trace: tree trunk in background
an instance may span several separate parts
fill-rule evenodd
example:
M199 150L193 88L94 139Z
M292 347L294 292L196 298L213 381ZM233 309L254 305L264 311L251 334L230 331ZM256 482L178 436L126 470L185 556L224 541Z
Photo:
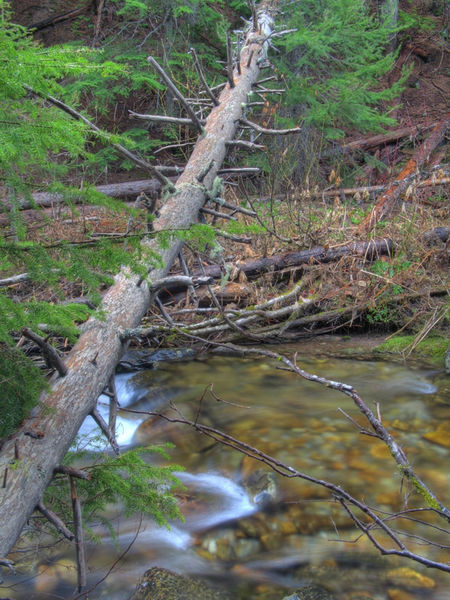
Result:
M105 320L90 318L83 327L79 340L65 360L69 373L64 377L53 377L50 381L51 391L41 396L41 408L37 416L28 418L17 433L6 441L0 454L0 557L8 554L19 536L26 521L37 505L53 475L54 468L61 463L84 419L95 407L97 399L105 388L124 350L120 335L120 330L136 327L152 302L149 286L145 282L139 285L137 277L122 269L105 296L102 304ZM234 73L235 87L226 86L220 96L219 105L213 109L208 118L202 135L195 146L188 164L176 184L177 190L166 202L154 224L154 230L176 230L189 228L197 219L198 213L206 198L206 190L210 190L227 151L226 142L232 140L236 132L247 97L260 72L259 60L263 58L268 45L260 43L270 34L272 21L271 10L276 2L267 0L260 5L258 11L260 31L249 33L241 55L241 75ZM151 270L149 279L154 280L165 276L182 248L182 241L175 240L169 248L161 251L154 241L145 241L143 247L160 253L165 267ZM199 176L211 167L204 177Z
M394 29L397 28L398 24L399 4L398 0L383 0L381 8L381 12L388 25ZM397 34L393 33L390 39L390 42L388 46L388 51L392 52L396 49L397 43Z

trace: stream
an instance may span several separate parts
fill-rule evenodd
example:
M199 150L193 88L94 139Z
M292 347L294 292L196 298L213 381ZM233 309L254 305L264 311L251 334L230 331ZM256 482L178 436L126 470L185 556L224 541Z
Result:
M275 361L204 356L188 362L161 363L151 370L116 375L116 383L121 409L118 421L118 441L122 447L173 442L170 460L185 469L178 475L184 487L178 495L185 522L173 522L170 529L157 526L149 519L125 518L112 506L110 517L117 534L116 540L100 525L94 530L103 539L101 544L87 543L88 588L103 578L130 543L132 547L88 598L128 599L141 575L153 565L184 574L209 578L238 600L281 600L307 581L326 587L336 600L449 600L445 574L408 560L381 556L364 537L359 538L349 517L324 489L299 479L283 478L261 463L221 445L189 428L137 413L126 413L126 407L141 411L166 411L170 402L189 420L198 417L201 423L218 428L305 473L340 485L353 495L388 512L415 506L414 493L402 482L397 467L380 440L361 434L338 408L363 424L363 419L348 397L282 370ZM306 371L354 385L363 399L376 411L377 402L383 421L406 451L416 470L445 503L448 490L448 451L450 444L449 379L443 373L386 362L303 357L297 361ZM0 585L0 597L15 599L71 598L76 582L76 563L72 547L60 544L43 559L41 554L30 567L32 572L22 572ZM448 552L411 537L407 543L413 550L439 561L449 561ZM88 416L80 432L82 439L95 432L95 423ZM410 522L409 533L430 536L430 531ZM199 407L200 396L211 383L216 397L206 394ZM108 415L108 398L100 398L100 411ZM432 541L445 543L441 533L436 529ZM444 520L435 524L445 528Z

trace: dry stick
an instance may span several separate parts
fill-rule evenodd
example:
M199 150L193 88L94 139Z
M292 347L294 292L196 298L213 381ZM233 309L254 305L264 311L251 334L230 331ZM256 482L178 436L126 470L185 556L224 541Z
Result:
M250 174L254 174L256 175L261 173L261 169L258 167L236 167L230 168L232 167L228 168L223 168L218 170L218 175L225 174L236 174L241 175Z
M73 478L69 476L70 482L72 506L74 522L75 541L76 549L77 562L78 588L78 592L81 592L86 583L86 563L85 550L83 540L83 531L82 520L81 505L77 493L75 483Z
M93 418L102 431L105 436L110 444L115 454L118 455L120 454L120 449L116 440L115 433L109 429L108 425L96 408L94 408L90 413Z
M258 150L265 150L267 146L260 144L256 144L256 143L244 140L234 140L230 141L225 144L230 147L234 147L243 148L251 151Z
M58 465L54 470L54 474L61 474L70 475L70 476L85 480L91 480L91 474L85 471L64 465Z
M190 118L194 123L200 133L204 132L203 131L203 126L192 108L188 103L184 97L169 77L158 63L152 56L148 56L147 60L155 69L165 82L172 92L178 99L188 114Z
M138 119L152 121L156 122L176 124L183 125L189 125L197 127L196 123L190 118L180 117L176 117L161 115L145 114L137 113L133 111L129 110L130 117Z
M200 211L202 213L211 215L215 217L230 220L237 221L237 219L231 215L217 211L213 210L214 209L201 208Z
M242 73L241 65L240 61L241 49L241 32L237 31L237 59L236 63L238 74L241 75Z
M47 519L57 530L60 533L67 539L71 541L75 539L75 535L70 531L62 520L53 511L49 509L41 502L36 506L37 510L43 514Z
M155 298L155 304L159 310L162 316L170 326L174 326L174 321L165 309L163 304L160 299L157 295Z
M180 265L185 276L190 277L190 273L182 252L181 250L178 256L180 264ZM199 300L197 295L195 291L194 285L191 283L192 284L188 284L188 288L192 301L197 308L199 301ZM172 322L173 324L173 319Z
M220 105L217 99L208 85L195 49L192 46L189 51L193 58L194 63L197 73L202 84L205 92L209 97L215 106Z
M153 177L159 181L162 186L172 193L176 191L172 182L163 175L158 168L152 166L151 164L140 158L120 144L117 143L107 142L121 154L133 162L138 166L149 172ZM35 90L26 84L22 84L24 88L31 93L47 101L56 106L74 118L82 121L91 129L104 138L107 136L93 123L83 115L60 100L49 95L43 94Z
M66 365L65 365L54 347L50 344L43 338L29 329L25 327L21 331L22 335L33 341L35 343L41 348L44 357L51 367L55 368L58 372L61 377L64 377L68 372Z
M232 204L221 199L209 199L209 201L228 209L232 210L234 212L239 212L245 215L252 217L256 217L257 213L255 211L246 209L242 207Z
M108 386L109 396L110 401L109 406L109 411L108 428L111 433L115 438L116 435L116 426L117 414L119 405L116 386L115 381L115 377L113 373L110 378Z
M363 194L373 192L379 192L384 190L389 186L385 185L375 185L373 186L364 186L356 188L342 188L326 189L322 191L313 192L307 191L304 192L305 197L316 198L334 196L346 195ZM435 179L430 178L415 184L415 188L420 188L450 184L450 177L444 177Z
M230 88L234 88L235 84L233 76L233 56L231 42L230 34L228 30L226 32L226 39L227 61L227 77L230 87Z
M280 135L297 134L301 133L302 129L299 127L288 129L275 129L265 128L255 123L243 118L238 121L244 126L249 127L262 134L276 135Z

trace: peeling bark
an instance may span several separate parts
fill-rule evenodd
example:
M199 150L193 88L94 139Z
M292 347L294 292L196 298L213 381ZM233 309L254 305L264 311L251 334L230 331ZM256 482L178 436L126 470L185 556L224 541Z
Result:
M105 316L103 320L90 318L84 326L79 340L64 361L69 371L64 378L51 378L51 391L41 396L41 408L38 415L28 418L17 433L6 441L0 453L0 479L5 483L0 489L0 557L7 555L17 539L28 517L39 503L57 465L61 463L84 419L94 409L98 397L106 387L124 350L124 346L119 336L121 330L136 327L152 302L149 286L145 282L139 285L139 278L123 269L115 279L115 283L104 297L102 306ZM183 173L177 181L176 191L163 206L160 216L154 223L154 230L185 229L194 223L225 157L228 142L234 138L247 97L260 72L259 60L264 58L272 22L271 7L276 3L267 1L260 4L258 18L259 32L250 32L241 54L241 75L237 70L234 74L235 88L226 86L220 96L219 105L212 110L206 122L203 134L196 145ZM143 245L159 252L165 267L149 271L151 281L164 277L181 249L183 243L175 239L170 248L162 251L150 240ZM197 178L213 160L212 166L200 185ZM15 447L20 448L20 459L15 452ZM9 477L3 478L6 470Z

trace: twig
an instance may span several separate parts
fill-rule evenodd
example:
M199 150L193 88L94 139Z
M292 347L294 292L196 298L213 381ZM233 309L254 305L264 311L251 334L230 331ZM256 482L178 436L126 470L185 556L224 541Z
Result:
M68 466L64 465L59 465L55 467L54 472L55 473L63 474L85 480L91 480L91 474L85 471Z
M57 530L60 533L67 539L71 541L75 539L75 535L69 530L65 524L53 511L49 509L41 502L36 506L37 510L43 514L47 519Z
M182 252L181 250L178 256L181 268L185 276L190 277L190 273ZM199 301L199 300L197 295L195 291L194 285L191 283L192 284L188 284L188 288L190 296L192 301L197 308ZM173 320L172 323L173 325Z
M249 127L262 134L276 135L280 135L297 134L301 133L302 129L299 127L288 129L270 129L262 127L259 125L246 119L241 118L239 121L243 126Z
M190 118L175 117L162 115L145 114L137 113L133 111L129 110L130 116L137 119L146 120L155 122L168 123L183 125L191 125L197 127L197 124Z
M246 149L251 151L260 150L265 150L267 146L260 144L256 144L256 143L244 140L233 140L225 143L229 147L236 147Z
M74 524L75 539L77 562L78 587L78 592L81 592L86 583L86 564L85 551L83 539L83 531L82 520L81 505L77 493L74 479L70 477L70 481L72 505Z
M94 408L90 413L93 418L102 431L105 436L109 442L115 454L118 455L120 454L120 449L116 441L115 432L112 432L108 426L108 425L96 408Z
M194 65L196 69L201 82L203 86L205 92L209 97L215 106L219 106L219 102L211 90L207 83L199 60L195 49L192 46L189 51L192 56L194 61Z
M194 123L200 133L204 132L202 124L191 107L185 99L184 97L169 77L155 59L150 55L147 60L155 69L158 73L163 79L172 92L178 99L188 114L190 118Z
M230 88L234 88L235 84L233 76L233 57L230 34L228 30L226 32L226 38L227 60L227 76Z
M216 217L230 220L237 221L238 220L234 217L226 213L224 213L203 207L203 208L200 209L200 212L204 214L208 214Z
M63 377L68 373L68 369L59 356L55 348L50 344L43 338L28 328L24 327L21 331L22 335L33 341L35 343L41 348L44 357L50 366L56 369L61 377Z
M110 378L108 386L109 388L109 395L110 401L109 406L109 410L108 427L112 435L116 436L116 423L117 415L119 404L118 400L114 373Z

